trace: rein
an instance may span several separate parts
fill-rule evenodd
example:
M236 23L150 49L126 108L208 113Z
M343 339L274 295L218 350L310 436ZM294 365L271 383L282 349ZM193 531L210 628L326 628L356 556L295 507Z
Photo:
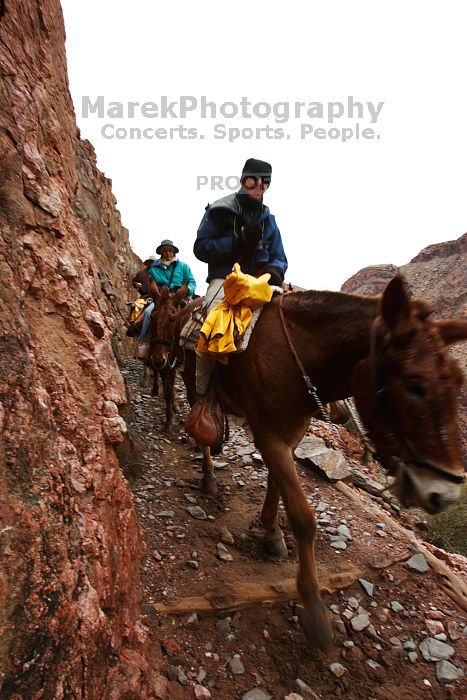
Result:
M419 456L415 451L413 447L405 437L400 429L399 423L389 403L387 391L386 377L382 359L388 343L384 342L380 345L379 353L377 346L377 325L375 321L372 328L370 351L370 362L372 377L374 394L382 414L392 430L391 436L403 448L409 453L409 459L402 460L408 464L412 464L425 469L455 484L462 484L465 480L465 476L446 471Z
M303 365L296 351L286 324L282 304L285 294L281 294L279 302L279 314L284 334L288 343L289 348L299 370L306 387L308 393L315 403L319 411L322 420L330 424L332 423L330 417L318 395L316 387L314 386Z

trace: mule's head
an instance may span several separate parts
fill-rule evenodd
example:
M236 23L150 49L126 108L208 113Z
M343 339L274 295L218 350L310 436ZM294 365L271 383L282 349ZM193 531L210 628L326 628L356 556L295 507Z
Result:
M467 339L467 321L457 320L434 321L430 317L430 308L422 302L411 300L401 277L395 277L387 286L379 301L378 314L373 331L372 348L369 358L359 364L354 373L354 392L357 405L382 462L395 477L394 490L403 504L422 507L429 513L440 512L459 498L464 477L457 421L457 395L462 382L462 374L455 360L449 355L448 345Z
M180 303L188 294L188 285L184 285L174 293L170 292L167 286L160 289L152 278L149 285L151 294L154 301L154 308L151 317L151 329L150 333L151 351L151 362L153 369L164 369L172 364L175 349L174 346L174 340L177 318L180 311Z

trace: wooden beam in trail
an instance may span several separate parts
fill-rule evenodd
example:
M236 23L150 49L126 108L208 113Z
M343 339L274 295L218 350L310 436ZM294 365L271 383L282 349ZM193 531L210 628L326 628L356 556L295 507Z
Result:
M416 551L423 553L429 565L437 575L434 579L445 593L464 611L467 611L467 586L462 579L453 572L447 565L432 554L416 537L413 532L403 527L392 518L383 510L377 505L362 498L359 493L342 482L338 482L334 485L338 490L350 499L355 502L366 512L375 516L380 520L386 523L392 530L397 532L406 538ZM415 552L408 552L406 559Z
M274 604L298 599L299 595L297 591L295 579L287 579L276 583L252 582L254 583L240 582L226 584L203 595L169 600L154 604L154 609L160 613L180 614L196 612L200 613L219 612L236 610L260 603ZM361 571L351 564L343 564L333 573L318 569L318 575L320 590L330 593L349 587L362 575Z

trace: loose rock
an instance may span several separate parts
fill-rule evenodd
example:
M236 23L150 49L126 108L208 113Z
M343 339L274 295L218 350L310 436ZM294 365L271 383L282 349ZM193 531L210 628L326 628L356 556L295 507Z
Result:
M373 597L374 589L374 585L366 580L364 579L359 579L359 582L369 597Z
M272 697L270 693L265 690L261 688L254 688L243 695L242 696L242 700L271 700Z
M421 573L425 573L430 568L426 560L424 555L422 553L418 553L413 556L406 562L406 566L413 571Z
M369 626L370 622L369 616L366 614L361 614L352 618L350 622L353 630L357 632L363 631L367 627Z
M338 541L334 542L331 542L331 547L332 547L337 550L341 550L342 551L347 549L347 544L343 541Z
M220 635L226 636L231 633L231 631L230 618L223 618L225 619L217 620L216 623L216 628Z
M224 527L221 531L220 534L220 541L225 544L228 544L233 545L234 543L234 538L232 534L228 529Z
M416 643L411 639L404 641L403 646L404 650L409 651L415 651L416 649Z
M339 678L343 676L347 671L347 669L341 664L337 662L336 663L332 663L329 667L330 672L336 677Z
M338 526L338 534L342 536L343 538L347 540L351 540L353 538L349 529L345 524L342 524Z
M373 670L377 670L381 668L380 664L371 659L367 659L365 663Z
M396 637L391 637L389 640L390 644L395 647L401 647L402 645L400 639Z
M218 559L222 561L229 562L233 561L233 556L227 552L226 552L222 550L218 550L216 555Z
M445 615L444 613L438 610L428 610L425 614L426 618L433 620L444 620L446 616Z
M238 656L234 656L229 660L228 664L232 673L236 675L244 674L245 670L244 666Z
M207 676L207 674L205 670L206 669L200 668L196 677L197 682L201 685L206 678Z
M207 515L206 513L201 507L197 506L189 506L187 509L188 512L193 518L201 520L207 519Z
M444 632L444 627L442 622L441 621L433 620L425 620L425 624L427 629L431 636L434 636Z
M303 681L298 677L295 682L297 689L301 695L305 698L312 700L319 700L318 695Z
M462 669L460 669L455 666L450 662L446 660L441 660L436 663L436 675L438 680L440 684L445 684L463 677L464 673Z
M390 604L391 610L394 612L401 612L405 609L404 608L398 601L392 601Z
M430 637L428 637L420 643L419 648L423 656L426 661L434 661L447 660L453 655L455 651L453 647L443 642Z
M155 695L157 699L162 699L167 697L169 683L168 679L164 676L158 674L154 674L153 678L153 682Z
M447 625L448 633L451 640L451 641L455 641L459 639L460 638L460 634L457 623L453 620L452 620L447 623Z

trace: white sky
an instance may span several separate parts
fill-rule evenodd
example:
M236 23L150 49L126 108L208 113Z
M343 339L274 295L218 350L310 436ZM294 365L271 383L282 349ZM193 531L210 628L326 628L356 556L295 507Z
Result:
M396 0L376 2L372 0L297 1L225 2L179 0L171 3L148 0L62 0L67 33L67 51L70 85L82 137L93 141L99 168L111 179L124 225L129 228L132 247L142 258L153 253L161 238L171 238L181 247L180 257L191 265L203 293L207 266L193 258L192 247L206 204L229 192L196 187L198 175L238 175L247 156L261 158L273 163L273 180L264 200L276 217L289 261L287 279L305 288L336 289L363 266L385 263L404 264L428 244L456 238L465 232L467 113L465 34L467 10L464 0ZM186 118L99 119L96 115L82 116L82 95L94 100L102 94L107 102L160 102L162 95L176 102L182 94L221 103L247 97L252 102L346 102L349 95L362 102L385 102L376 124L371 124L367 111L362 119L337 119L332 126L326 119L292 119L281 125L273 119L202 119L194 112ZM205 140L105 139L101 131L104 124L126 128L197 128ZM300 139L301 123L320 128L355 128L356 122L380 135L380 140ZM228 128L282 127L291 139L240 139L232 143L213 139L213 127L221 122Z

